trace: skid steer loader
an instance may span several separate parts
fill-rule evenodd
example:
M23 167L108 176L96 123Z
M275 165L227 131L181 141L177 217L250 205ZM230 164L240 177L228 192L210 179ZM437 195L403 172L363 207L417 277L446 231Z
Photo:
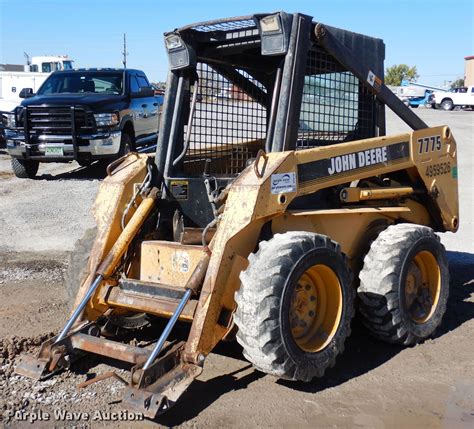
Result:
M371 335L389 342L413 345L431 336L442 320L448 298L449 276L445 251L435 232L458 230L456 143L448 126L429 127L383 85L384 41L324 25L305 15L280 12L196 23L164 34L170 64L156 156L132 153L109 165L94 208L98 227L79 242L70 262L69 284L78 289L73 313L60 333L42 345L37 357L23 356L15 371L38 379L68 368L80 357L90 353L126 362L131 370L123 400L128 407L152 419L169 409L202 371L206 358L220 341L237 338L247 359L259 370L283 379L309 381L324 374L343 350L356 308ZM385 136L385 105L390 108L414 130L395 136ZM147 327L153 334L151 343L129 342Z

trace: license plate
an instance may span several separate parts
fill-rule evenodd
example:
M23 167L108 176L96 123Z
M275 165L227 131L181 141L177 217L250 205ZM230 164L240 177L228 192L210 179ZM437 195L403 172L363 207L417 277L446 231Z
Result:
M45 149L45 155L48 156L62 156L64 155L63 148L62 146L47 146Z

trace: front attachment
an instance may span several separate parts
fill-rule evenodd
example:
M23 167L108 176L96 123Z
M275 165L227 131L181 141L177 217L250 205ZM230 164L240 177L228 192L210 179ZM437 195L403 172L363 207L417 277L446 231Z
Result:
M180 342L166 349L162 356L155 361L146 370L139 365L132 369L132 375L130 383L124 394L123 401L126 405L135 411L140 412L146 417L152 419L165 412L171 408L194 380L197 377L201 374L202 370L201 366L191 364L183 362L181 356L186 342Z

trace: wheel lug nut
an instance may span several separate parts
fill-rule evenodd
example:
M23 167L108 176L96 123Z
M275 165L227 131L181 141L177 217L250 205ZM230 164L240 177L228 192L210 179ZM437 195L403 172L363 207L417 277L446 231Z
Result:
M316 299L316 297L312 295L311 295L310 299L311 301L315 301Z
M315 312L311 310L310 312L309 310L309 315L310 317L314 317L315 313Z

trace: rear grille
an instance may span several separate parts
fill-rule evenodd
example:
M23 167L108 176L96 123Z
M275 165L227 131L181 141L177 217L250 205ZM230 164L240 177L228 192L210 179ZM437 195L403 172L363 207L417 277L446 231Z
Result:
M40 134L61 134L68 135L73 133L73 119L76 133L83 132L89 132L93 131L95 124L92 113L86 112L83 108L57 107L27 107L28 121L28 131Z

